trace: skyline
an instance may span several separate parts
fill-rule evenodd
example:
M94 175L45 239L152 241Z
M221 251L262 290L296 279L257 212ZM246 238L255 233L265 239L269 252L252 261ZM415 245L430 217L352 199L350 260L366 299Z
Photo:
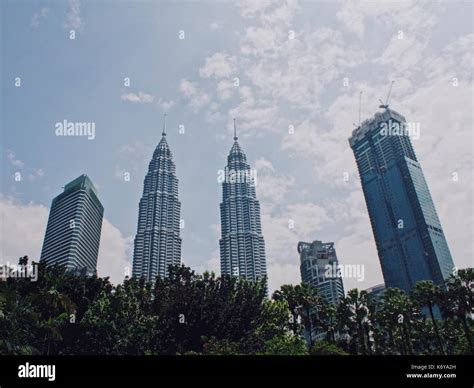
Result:
M473 40L469 16L472 5L465 3L403 6L395 3L388 7L394 15L374 5L351 10L347 3L336 5L317 2L318 12L313 12L313 4L277 3L258 9L244 2L236 8L230 4L217 4L212 14L192 4L129 4L110 9L104 4L82 3L74 20L67 5L46 2L2 7L4 34L16 31L16 46L4 41L2 55L5 59L2 126L2 227L2 261L25 255L39 256L50 202L63 184L85 171L96 184L105 208L103 238L99 260L99 275L123 273L123 267L131 264L131 250L144 171L159 137L159 122L164 109L169 113L171 139L178 171L186 227L182 230L184 263L201 272L206 269L219 273L218 247L220 186L216 178L226 154L228 141L232 134L231 117L239 117L239 128L251 165L258 170L257 194L262 206L262 227L266 242L270 291L285 283L299 283L298 241L334 241L340 264L363 264L366 268L366 280L344 279L345 288L366 288L382 282L380 267L355 164L347 139L358 116L358 93L363 90L362 118L373 117L378 99L386 96L390 81L396 78L391 105L410 120L421 123L420 137L414 145L424 171L456 264L462 268L470 265L472 258L472 221L462 215L472 214L472 81L469 69L472 58L467 48ZM54 136L55 124L64 120L95 123L95 139ZM63 23L73 23L78 32L72 46ZM386 22L386 27L379 24L377 40L369 33L378 15ZM12 177L19 170L26 179L18 184ZM13 88L13 79L20 74L22 88ZM130 183L121 180L124 171L132 172ZM286 37L292 27L296 38L290 43ZM157 23L157 18L171 18L175 22ZM180 42L178 32L183 28L187 38ZM423 14L423 23L414 24L415 17ZM240 78L240 86L232 87L235 75ZM131 78L131 87L124 87L125 77ZM460 180L452 182L452 173L457 172ZM42 4L50 9L43 17ZM405 39L396 39L401 28ZM434 23L442 16L447 23ZM191 15L201 22L193 25ZM346 171L350 181L342 180ZM287 227L293 219L295 228Z

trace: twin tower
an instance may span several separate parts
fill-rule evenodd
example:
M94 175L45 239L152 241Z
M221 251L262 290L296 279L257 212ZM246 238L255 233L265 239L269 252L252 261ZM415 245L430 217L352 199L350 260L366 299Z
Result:
M178 180L171 150L166 139L166 121L163 127L162 138L155 150L144 180L143 194L139 204L138 225L134 243L133 266L133 277L143 277L150 282L158 276L167 278L169 265L181 264L180 209L181 205L178 196ZM265 245L261 227L260 206L256 196L256 181L243 151L238 142L234 119L234 143L230 151L222 179L223 194L220 206L221 222L220 256L221 262L221 274L242 277L252 282L267 276L265 250Z

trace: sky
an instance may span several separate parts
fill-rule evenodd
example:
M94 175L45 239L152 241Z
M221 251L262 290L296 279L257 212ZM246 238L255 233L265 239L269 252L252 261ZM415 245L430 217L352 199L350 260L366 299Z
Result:
M224 168L233 140L232 119L236 117L239 141L257 175L257 194L261 207L270 290L300 282L298 241L334 241L340 264L363 267L363 276L343 278L345 289L366 288L384 282L353 154L347 141L359 119L359 94L362 90L361 113L362 121L378 111L379 99L385 100L391 81L395 81L388 104L420 128L420 137L412 140L437 209L456 267L473 267L473 56L473 4L469 1L286 1L282 0L200 1L1 1L1 46L0 147L2 155L0 193L0 263L15 262L20 255L39 260L51 200L62 191L63 185L85 172L96 186L105 209L97 273L119 283L131 264L139 201L148 164L161 135L164 112L167 116L167 138L176 162L182 218L183 262L200 273L206 270L219 273L220 204L222 193L217 172ZM94 123L96 136L56 136L56 124L65 121Z

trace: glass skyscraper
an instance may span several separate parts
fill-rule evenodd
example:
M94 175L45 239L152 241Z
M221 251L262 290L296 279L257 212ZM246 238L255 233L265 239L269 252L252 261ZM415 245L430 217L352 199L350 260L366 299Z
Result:
M143 277L148 281L154 281L157 276L167 277L169 265L181 264L180 209L181 205L178 199L178 180L176 174L176 169L166 137L165 124L164 126L161 140L156 148L149 164L148 172L145 176L143 194L139 204L139 210L137 232L134 242L133 269L133 277Z
M328 303L338 305L344 296L344 291L342 277L337 277L338 261L333 242L326 243L316 240L311 243L303 242L298 242L298 252L300 255L300 269L302 282L312 286L318 290L320 295L324 297Z
M227 165L222 176L222 203L220 204L221 222L220 256L221 262L221 274L241 277L253 281L260 279L267 276L264 238L262 233L259 202L256 196L256 179L255 172L251 170L244 153L239 144L234 123L234 142L227 159Z
M65 185L63 193L53 199L49 215L46 232L40 259L48 265L60 265L77 274L91 275L96 273L97 262L104 208L98 198L97 192L91 180L84 174Z
M386 287L396 287L409 292L419 280L431 280L444 288L444 281L452 272L454 265L445 236L436 212L421 166L416 157L409 135L410 127L402 115L386 107L383 112L376 113L374 117L365 121L352 132L349 142L355 156L381 265Z

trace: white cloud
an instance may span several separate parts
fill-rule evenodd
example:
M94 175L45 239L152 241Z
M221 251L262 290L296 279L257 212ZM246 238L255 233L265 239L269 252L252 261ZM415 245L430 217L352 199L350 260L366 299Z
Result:
M276 126L271 125L275 118L278 110L276 106L271 104L265 100L255 100L252 89L246 86L239 87L240 103L237 107L230 109L228 114L229 118L233 118L237 117L239 120L239 134L243 134L245 136L250 133L258 136L263 134L263 131L273 131L277 130Z
M25 162L17 158L15 152L7 149L5 152L7 158L9 162L15 169L15 173L14 178L16 182L17 178L16 174L20 173L20 180L23 181L28 180L26 181L32 182L42 178L46 174L43 168L34 167L32 168L28 166Z
M41 23L44 19L46 19L49 14L49 8L45 7L42 7L39 11L34 13L31 19L31 24L30 22L31 27L36 28L38 28Z
M299 256L297 252L297 245L299 241L312 241L319 238L324 225L329 221L327 211L322 207L309 202L305 203L294 203L280 208L261 202L262 224L262 229L265 240L266 246L267 268L275 268L281 265L285 267L289 265L299 268ZM272 285L278 286L269 276L269 280ZM295 279L296 283L300 283L301 279Z
M81 4L79 0L69 0L68 3L69 8L68 9L65 20L63 24L64 28L69 29L82 30L84 24L81 17Z
M99 276L104 277L108 276L114 284L121 283L127 273L131 276L132 268L131 260L133 249L133 236L124 237L121 233L119 229L114 226L106 219L103 220L97 267L98 273Z
M263 11L271 5L271 0L239 0L235 5L240 9L241 13L244 18L254 17L259 13Z
M443 79L451 81L451 85L453 82L453 78L457 78L460 84L466 84L466 82L470 82L472 78L472 73L473 53L472 48L474 45L474 33L470 33L459 38L446 46L440 55L433 55L427 58L426 59L424 65L425 74L428 81Z
M274 291L278 290L282 285L287 284L298 284L301 282L301 278L299 266L294 264L273 262L268 264L268 268L267 269L269 294L272 295ZM293 255L296 258L298 254L297 253L295 248Z
M230 57L227 53L223 52L218 52L213 55L205 59L205 64L199 69L199 73L202 78L208 78L213 77L217 79L226 77L230 77L234 71L235 57Z
M211 100L210 96L207 94L198 90L197 83L189 81L185 79L181 79L179 87L180 91L188 101L192 109L196 112L200 111L204 106L208 105Z
M1 228L0 235L0 259L2 263L10 262L15 264L19 257L25 255L29 256L30 260L39 261L40 254L45 232L48 215L48 209L42 205L31 202L27 204L21 204L10 198L0 194L0 224Z
M343 199L338 199L333 203L332 212L335 221L340 225L345 225L341 231L341 237L335 243L336 252L339 260L339 264L354 264L364 266L364 275L365 279L361 282L353 278L343 278L344 287L346 291L353 288L365 289L383 282L383 278L379 262L378 257L363 193L359 183L357 189L351 192Z
M425 55L425 47L427 46L414 35L409 35L400 40L397 36L393 36L384 52L380 57L376 59L376 62L385 65L392 65L396 62L396 66L393 66L391 74L391 78L408 78L413 74L422 70L422 60Z
M19 159L16 158L16 153L11 150L6 150L6 155L8 160L12 166L21 168L22 167L24 166L24 162Z
M221 100L225 100L229 99L232 95L235 88L233 82L229 81L231 80L224 79L224 80L219 81L216 88L217 94Z
M137 179L141 180L143 177L143 170L145 172L153 152L153 146L136 140L134 143L127 144L119 147L116 153L119 159L115 167L115 177L123 182L125 172L129 173L131 180Z
M175 101L171 100L167 101L162 99L163 98L159 98L157 104L162 110L166 112L170 110L175 104Z
M275 30L269 27L257 27L251 26L246 28L245 35L240 45L241 54L248 55L275 54L279 47L285 36L281 30Z
M217 21L210 23L210 25L209 26L211 30L219 30L223 28L225 23L223 22L225 21Z
M298 242L305 239L313 241L326 223L330 221L326 209L311 202L294 202L292 189L295 189L295 178L278 172L272 162L264 158L258 158L253 166L257 171L257 193L261 206L262 229L266 245L266 253L270 292L274 292L282 283L300 283L299 268L299 257L297 251Z
M121 100L123 101L135 103L151 103L154 101L155 97L152 95L140 91L137 93L126 93L121 95Z
M295 180L293 177L277 173L272 163L264 158L262 157L255 161L253 168L257 171L257 184L256 189L260 200L270 206L281 203L285 200L290 188L294 186Z
M260 20L265 24L281 25L286 28L290 26L293 18L300 10L300 8L298 0L286 0L282 1L280 6L276 8L271 12L263 12L260 16Z
M367 27L367 20L375 24L378 30L385 28L391 29L395 32L401 30L407 32L427 35L426 33L436 24L438 20L437 16L443 8L442 3L428 0L422 0L382 1L378 2L363 0L344 0L335 17L340 21L343 28L362 39Z

